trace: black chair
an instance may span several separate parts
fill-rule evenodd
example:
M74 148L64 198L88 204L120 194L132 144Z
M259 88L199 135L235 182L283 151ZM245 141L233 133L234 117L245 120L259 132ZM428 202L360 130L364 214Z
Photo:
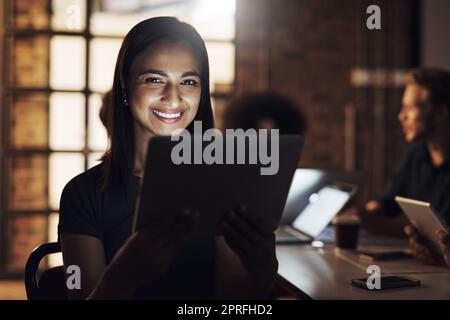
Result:
M54 242L40 245L31 253L27 261L25 269L25 286L28 300L67 300L67 295L66 284L63 266L54 267L46 270L39 276L39 263L47 255L61 252L60 243Z

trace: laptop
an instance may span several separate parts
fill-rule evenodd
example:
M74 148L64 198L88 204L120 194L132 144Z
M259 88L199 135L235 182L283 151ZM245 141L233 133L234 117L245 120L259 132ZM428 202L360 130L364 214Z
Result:
M324 240L324 242L328 242L332 241L332 230L326 231L328 226L336 214L345 206L355 193L357 188L354 185L341 183L328 183L323 186L316 192L311 193L307 198L307 205L302 209L298 213L295 219L290 223L280 225L275 233L276 237L276 242L280 244L285 243L309 243L317 239L321 236L320 240ZM302 184L301 176L297 174L297 179L294 178L290 190L297 187L296 184Z
M284 208L280 224L291 224L297 217L301 209L303 209L308 203L310 195L318 191L322 187L327 184L328 175L325 171L317 169L301 168L297 168L295 171Z

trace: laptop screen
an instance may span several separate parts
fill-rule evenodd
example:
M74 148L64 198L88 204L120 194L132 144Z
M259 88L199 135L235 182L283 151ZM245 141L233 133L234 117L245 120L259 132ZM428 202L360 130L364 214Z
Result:
M352 195L351 190L342 190L335 186L325 186L319 192L312 194L309 198L309 202L307 205L293 222L292 226L296 229L314 238L320 235L320 234L327 226L333 218L343 207Z
M308 197L314 192L320 189L325 183L326 174L323 171L315 169L303 169L297 168L293 177L289 192L284 209L281 223L291 225L301 210L307 206L308 202Z

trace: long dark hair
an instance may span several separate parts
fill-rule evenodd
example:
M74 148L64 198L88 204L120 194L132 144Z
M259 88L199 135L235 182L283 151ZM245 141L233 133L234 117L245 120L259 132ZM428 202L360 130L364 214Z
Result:
M115 68L111 97L107 117L107 127L110 140L110 147L102 157L103 187L114 185L126 185L131 175L135 159L136 146L133 128L133 117L129 106L124 106L124 100L127 96L127 86L131 65L139 53L161 41L182 41L189 44L198 60L200 67L201 85L202 89L199 107L194 120L202 121L203 130L214 127L214 123L209 88L209 68L207 52L204 41L193 27L173 17L157 17L142 21L133 27L125 37L119 52ZM193 133L193 122L186 128Z

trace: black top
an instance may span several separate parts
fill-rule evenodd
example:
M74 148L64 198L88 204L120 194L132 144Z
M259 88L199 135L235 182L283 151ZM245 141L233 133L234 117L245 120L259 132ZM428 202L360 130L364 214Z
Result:
M97 165L72 179L65 187L62 193L60 204L60 216L58 228L58 235L65 233L87 235L100 239L104 245L106 263L109 264L114 255L131 234L136 199L139 191L140 178L131 176L127 186L110 187L105 190L101 189L101 165ZM213 298L214 261L203 256L213 257L213 253L205 254L205 250L213 250L213 243L199 243L192 250L197 254L175 259L175 260L165 277L151 284L140 288L136 294L136 298L167 299L204 299ZM192 264L196 265L192 269Z
M450 224L450 158L447 153L444 163L438 167L433 164L425 141L421 140L413 143L395 174L380 198L383 208L383 212L390 214L396 214L401 212L401 210L394 200L395 196L401 196L431 203L432 207L443 217L447 224Z

